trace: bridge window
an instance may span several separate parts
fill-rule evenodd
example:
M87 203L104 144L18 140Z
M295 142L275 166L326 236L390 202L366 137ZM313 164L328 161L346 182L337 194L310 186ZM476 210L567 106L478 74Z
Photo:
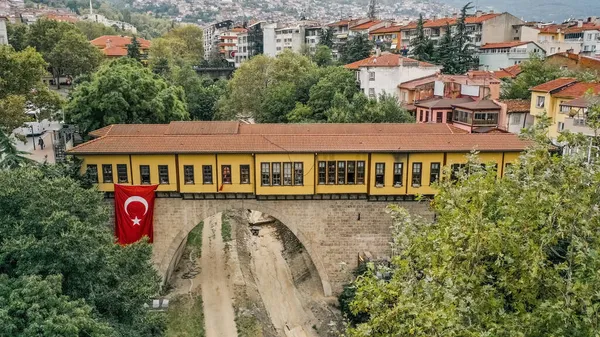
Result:
M422 175L422 163L413 163L412 170L412 183L413 187L418 187L421 185Z
M203 178L203 184L213 184L213 182L212 165L204 165L202 166Z
M160 184L169 184L169 179L168 166L166 165L160 165L158 166L159 174L159 180Z
M394 187L401 187L403 184L403 163L394 163L394 182L393 180Z
M231 165L222 165L222 183L225 184L230 184L232 183L231 170Z
M356 183L359 184L364 184L365 182L365 162L363 161L358 161L357 164L357 170Z
M250 166L248 165L240 165L240 183L243 184L250 184Z
M440 163L431 163L430 172L430 184L432 184L438 181L439 181L440 171L441 167Z
M261 163L261 185L265 186L269 186L270 184L270 164L268 163Z
M328 164L328 184L335 184L336 176L336 162L334 161L329 161Z
M195 183L194 178L194 166L190 165L184 165L184 183L187 185L192 185Z
M345 174L346 172L345 167L346 163L343 161L338 161L338 184L345 184L345 180L346 178Z
M97 165L93 164L95 165L87 165L87 172L86 172L89 179L94 183L98 183L98 170Z
M347 164L347 184L355 184L355 177L356 179L355 172L355 162L353 161L348 161Z
M326 182L326 162L324 161L319 161L318 166L318 184L325 184Z
M141 184L149 184L151 183L150 176L150 167L147 165L140 165L140 176Z
M104 164L102 165L103 183L113 183L113 179L112 166L111 164Z
M286 163L283 163L284 173L283 184L288 186L291 185L292 185L292 163L290 162Z
M385 168L385 163L376 163L375 170L375 182L376 186L382 187L384 186Z
M281 163L272 163L272 185L277 186L281 185Z
M297 185L303 185L303 176L304 178L303 169L303 163L301 162L295 162L294 165L294 184Z
M117 168L118 182L121 183L128 183L128 178L127 165L125 164L117 164Z

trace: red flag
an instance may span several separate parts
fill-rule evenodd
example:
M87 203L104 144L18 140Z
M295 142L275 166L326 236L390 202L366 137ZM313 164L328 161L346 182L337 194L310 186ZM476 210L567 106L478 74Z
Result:
M120 244L128 244L133 243L139 240L144 236L148 236L151 243L153 240L153 216L155 193L153 192L157 189L158 185L142 186L130 186L115 184L115 234Z

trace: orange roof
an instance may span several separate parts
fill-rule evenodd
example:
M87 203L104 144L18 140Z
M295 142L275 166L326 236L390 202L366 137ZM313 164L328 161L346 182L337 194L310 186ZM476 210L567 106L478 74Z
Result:
M551 59L562 58L567 58L575 61L577 65L583 68L589 68L593 69L600 70L600 59L572 53L563 52L561 53L557 53L552 55L547 58Z
M115 57L126 56L127 54L127 48L122 47L110 46L112 47L108 47L101 50L104 55L109 57L111 56Z
M242 33L249 31L247 29L240 27L236 27L230 30L233 32L237 32Z
M239 37L235 35L222 35L218 38L222 40L227 39L236 39Z
M439 18L424 20L424 28L434 28L446 26L447 24L451 25L455 25L457 21L457 18L448 17ZM489 13L487 14L483 14L478 17L475 15L467 16L465 20L466 23L469 24L481 23L488 20L492 19L502 14L499 13ZM417 22L415 21L403 26L402 30L403 29L415 29L417 26Z
M584 96L589 90L594 94L600 93L600 83L592 83L580 82L564 88L554 94L555 97L568 98L578 98Z
M344 66L347 69L357 70L358 69L365 66L372 67L395 67L402 66L406 62L418 62L420 67L432 67L436 65L429 63L425 62L421 62L413 59L401 56L397 54L384 53L379 56L372 56L368 58L351 63Z
M529 112L530 110L530 100L526 99L505 99L507 100L503 100L499 101L507 105L507 111L508 113L515 112Z
M47 14L46 17L47 19L61 22L65 22L74 23L79 21L79 19L77 17L66 15L51 14Z
M554 25L549 25L544 27L540 29L540 33L557 33L560 28L561 30L565 28L564 25L556 24L552 24Z
M514 78L522 72L521 66L517 64L506 68L501 68L500 70L496 71L493 72L495 77L500 79L505 78Z
M330 152L439 152L467 152L475 149L483 151L521 151L531 144L512 134L477 134L455 133L453 127L443 124L320 124L295 124L291 125L267 124L240 125L237 133L229 133L237 122L220 122L223 133L216 134L211 131L215 122L177 122L170 125L157 125L155 130L151 132L152 126L145 125L138 129L134 126L122 125L114 125L108 129L101 129L103 136L75 147L67 152L71 154L101 154L218 153L270 153L293 152L297 153ZM166 126L172 133L164 132ZM126 134L124 130L130 130L132 134ZM190 128L186 123L193 123Z
M400 25L394 25L392 26L379 28L372 31L371 30L371 34L389 33L400 32L401 30L404 26Z
M110 35L105 35L92 40L90 43L100 48L106 48L109 43L111 47L125 47L130 44L131 44L132 38L128 36ZM142 49L146 49L150 48L151 42L143 38L137 37L137 40L140 45Z
M365 30L370 28L382 22L381 20L373 20L375 21L370 21L357 25L350 27L350 30Z
M481 46L480 49L489 49L506 48L510 48L523 45L530 43L532 42L530 41L510 41L506 42L492 43L487 43Z
M577 82L578 81L574 78L562 77L564 78L559 78L530 88L531 91L549 92L560 88L569 85L573 84Z

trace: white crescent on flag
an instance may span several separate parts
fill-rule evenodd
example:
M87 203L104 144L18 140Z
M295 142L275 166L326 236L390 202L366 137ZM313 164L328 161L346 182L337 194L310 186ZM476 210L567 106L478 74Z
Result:
M127 215L130 215L128 211L128 205L133 202L138 202L142 203L145 207L145 211L144 214L145 216L148 210L148 203L144 198L137 196L131 196L125 201L124 205L124 209Z

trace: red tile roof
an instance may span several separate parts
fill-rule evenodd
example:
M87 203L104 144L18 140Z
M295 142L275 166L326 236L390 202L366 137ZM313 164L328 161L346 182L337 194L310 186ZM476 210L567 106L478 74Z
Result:
M368 58L351 63L344 66L347 69L357 70L358 69L365 66L372 67L397 67L409 62L413 63L417 61L420 67L431 67L436 66L433 64L419 61L396 54L384 53L379 56L372 56Z
M561 88L561 87L569 85L577 82L578 81L574 78L570 78L564 77L563 78L559 78L530 88L531 91L548 92Z
M437 80L437 76L438 75L434 74L415 79L410 81L404 82L398 85L399 88L408 89L414 89L419 86L426 84L435 82L436 78Z
M464 21L468 24L477 23L481 23L488 20L495 18L501 15L501 13L486 13L488 14L483 14L479 17L475 15L473 16L468 16Z
M393 26L386 27L382 27L374 30L369 33L371 34L376 34L389 33L400 32L404 26L398 25L391 25Z
M457 20L456 18L448 17L444 17L444 18L424 20L424 28L437 28L446 26L448 24L452 26L456 24ZM465 22L468 24L482 23L483 22L494 18L502 14L499 13L487 13L489 14L484 14L478 17L476 15L468 16L466 17ZM417 22L411 22L403 27L402 30L415 29L417 26Z
M259 124L241 125L238 134L209 134L203 133L215 125L208 122L206 127L201 127L202 122L195 122L191 129L186 129L186 121L169 125L139 126L116 125L96 131L95 134L105 134L99 138L80 145L68 151L69 154L117 154L234 153L270 153L293 152L299 153L316 152L431 152L435 151L466 152L475 149L483 151L522 151L530 144L513 134L485 135L454 133L455 128L444 124L331 124L263 125ZM179 130L197 130L198 134L181 134ZM222 130L229 131L230 123L221 122ZM177 134L167 134L165 129L176 129ZM123 133L129 128L133 134ZM268 133L256 133L266 129Z
M109 43L111 47L125 47L131 43L132 38L128 36L110 35L106 35L97 38L89 42L99 48L105 49ZM151 42L143 38L137 37L137 40L140 45L142 49L146 49L150 48Z
M495 77L500 79L505 78L514 78L519 75L522 71L521 66L517 64L506 68L501 68L500 70L496 71L493 72Z
M600 59L572 53L566 52L558 53L552 55L547 58L551 60L561 58L567 58L575 61L576 64L583 68L588 68L598 70L600 70Z
M510 41L506 42L492 43L487 43L481 46L480 49L489 49L506 48L510 48L523 45L530 43L532 43L529 41Z
M590 83L580 82L564 88L552 95L556 97L567 98L578 98L584 96L587 92L591 92L594 94L600 93L600 83Z
M51 14L47 14L46 17L46 19L51 20L62 22L76 23L80 20L76 17L68 15Z
M119 57L128 55L127 54L127 49L123 47L119 47L114 46L110 47L109 47L102 49L103 54L107 56L117 56Z
M375 21L370 21L357 25L350 27L350 30L365 30L370 28L382 22L381 20L373 20Z
M529 112L530 110L530 100L526 99L505 99L507 100L503 100L499 101L507 105L507 111L508 113L517 112Z

